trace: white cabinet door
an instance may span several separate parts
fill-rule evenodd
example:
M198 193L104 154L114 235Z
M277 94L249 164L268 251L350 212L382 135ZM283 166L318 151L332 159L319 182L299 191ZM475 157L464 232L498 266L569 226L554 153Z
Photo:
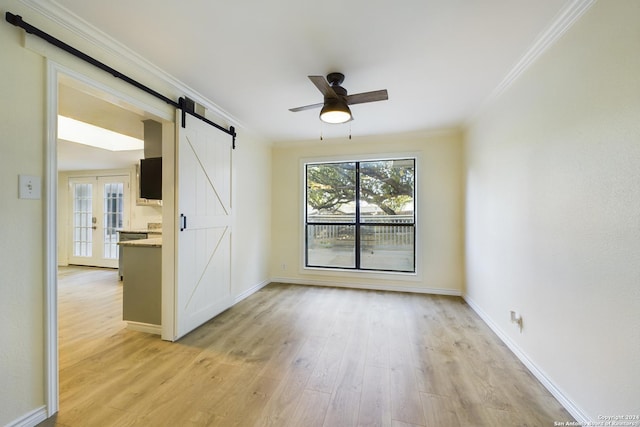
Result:
M231 248L232 216L231 203L232 151L232 137L198 119L187 115L185 127L178 123L177 175L177 211L180 223L180 230L177 234L175 309L175 340L185 335L232 305L231 280Z
M69 260L71 264L114 268L118 267L117 229L123 227L128 216L129 176L110 176L108 177L95 177L69 178L69 185L71 205L69 211L71 215L70 228L70 249Z

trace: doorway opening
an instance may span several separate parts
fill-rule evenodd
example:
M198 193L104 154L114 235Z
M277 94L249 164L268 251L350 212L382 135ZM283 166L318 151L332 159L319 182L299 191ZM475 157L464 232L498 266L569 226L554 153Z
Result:
M66 76L61 76L57 84L57 121L59 125L56 138L58 189L58 265L70 264L117 268L119 255L117 248L118 230L131 227L132 219L139 224L146 222L162 222L161 207L137 210L135 189L137 185L136 165L144 155L144 120L148 119L146 113L121 102L115 103L109 98L109 94ZM122 137L132 141L129 146L120 147L117 140Z
M47 110L48 128L46 157L47 171L45 182L47 190L47 235L45 323L46 379L46 400L48 417L59 411L60 374L63 368L58 354L60 347L58 336L65 340L60 322L66 308L59 305L58 296L68 290L63 288L70 285L80 289L83 282L110 290L102 295L109 299L102 304L106 310L122 309L121 299L122 284L119 280L117 230L153 222L163 224L162 208L159 204L145 203L138 206L138 178L136 166L144 154L144 149L123 151L96 148L58 138L59 117L63 116L144 140L142 120L153 120L173 129L174 113L172 109L147 103L57 64L48 62L48 95ZM78 345L75 352L64 354L65 364L72 363L74 358L91 356L91 346ZM120 322L112 322L106 333L116 333L126 325L120 316ZM81 327L85 319L65 319L65 327ZM100 298L99 292L89 293L90 298ZM59 277L64 286L59 288ZM174 142L171 135L166 141Z

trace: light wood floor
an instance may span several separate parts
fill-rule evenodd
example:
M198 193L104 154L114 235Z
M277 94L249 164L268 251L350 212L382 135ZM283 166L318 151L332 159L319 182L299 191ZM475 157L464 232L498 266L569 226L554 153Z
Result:
M60 411L54 423L58 426L371 426L405 427L410 426L553 426L555 421L574 420L460 298L276 284L271 284L174 344L161 341L157 336L126 330L121 319L122 285L115 270L71 268L60 268L59 282L60 364Z

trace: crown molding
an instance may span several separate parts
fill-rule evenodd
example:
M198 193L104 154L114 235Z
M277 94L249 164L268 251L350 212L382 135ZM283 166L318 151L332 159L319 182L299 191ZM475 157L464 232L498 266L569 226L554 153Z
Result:
M537 36L533 43L524 54L482 104L473 116L467 121L467 125L474 121L477 116L508 89L535 61L553 45L581 18L583 14L593 6L597 0L573 0L565 7L558 12L548 27Z
M160 68L151 62L86 21L68 9L51 0L18 0L23 4L54 23L85 41L110 54L124 59L135 64L150 74L159 79L166 82L178 92L192 99L203 106L213 114L223 120L238 127L246 128L241 122L212 101L186 84Z

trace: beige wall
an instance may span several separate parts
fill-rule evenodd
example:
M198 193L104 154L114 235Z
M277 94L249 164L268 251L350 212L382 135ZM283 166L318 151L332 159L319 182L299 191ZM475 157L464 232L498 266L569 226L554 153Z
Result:
M235 219L232 238L232 277L233 292L236 296L245 297L248 291L268 283L270 277L271 223L271 147L257 135L239 129L237 147L233 154L234 173L232 185L234 189L233 194L232 208L235 213Z
M394 135L379 137L355 137L351 140L344 139L303 142L276 146L273 150L272 207L272 230L273 236L271 269L274 280L311 284L346 285L401 290L408 290L460 294L463 286L462 175L462 144L460 132L452 132ZM416 261L418 275L356 273L335 271L331 272L303 269L303 249L303 165L305 161L337 159L381 158L397 155L417 155L417 174L418 256Z
M499 331L528 357L581 414L597 422L599 416L640 413L640 3L634 0L600 1L470 126L467 135L467 210L466 221L467 297ZM521 334L509 320L509 310L520 311L525 324Z
M0 339L0 425L4 425L43 404L43 301L44 229L43 225L44 205L41 200L22 200L17 198L18 174L43 176L44 154L43 140L44 134L44 63L43 58L25 51L20 45L21 34L4 22L0 26L0 124L0 196L2 203L0 214ZM8 6L17 12L26 9L16 1L0 1L3 22L4 12Z
M18 174L41 176L45 185L46 145L45 119L47 96L47 75L45 55L61 65L137 99L165 114L172 114L172 108L103 72L81 62L33 37L28 37L27 48L23 44L23 31L4 22L4 13L8 11L21 15L28 22L88 53L174 100L185 94L184 89L176 87L173 81L158 76L124 56L111 54L98 49L88 41L61 28L16 0L0 0L3 22L0 26L0 178L0 196L4 202L0 214L0 326L0 426L24 419L45 406L45 309L44 298L45 280L46 184L42 200L22 200L17 198ZM234 207L236 224L233 232L234 258L232 266L233 292L239 297L267 282L269 277L270 221L270 146L237 125L238 148L234 153ZM255 204L262 206L262 210L255 209Z

